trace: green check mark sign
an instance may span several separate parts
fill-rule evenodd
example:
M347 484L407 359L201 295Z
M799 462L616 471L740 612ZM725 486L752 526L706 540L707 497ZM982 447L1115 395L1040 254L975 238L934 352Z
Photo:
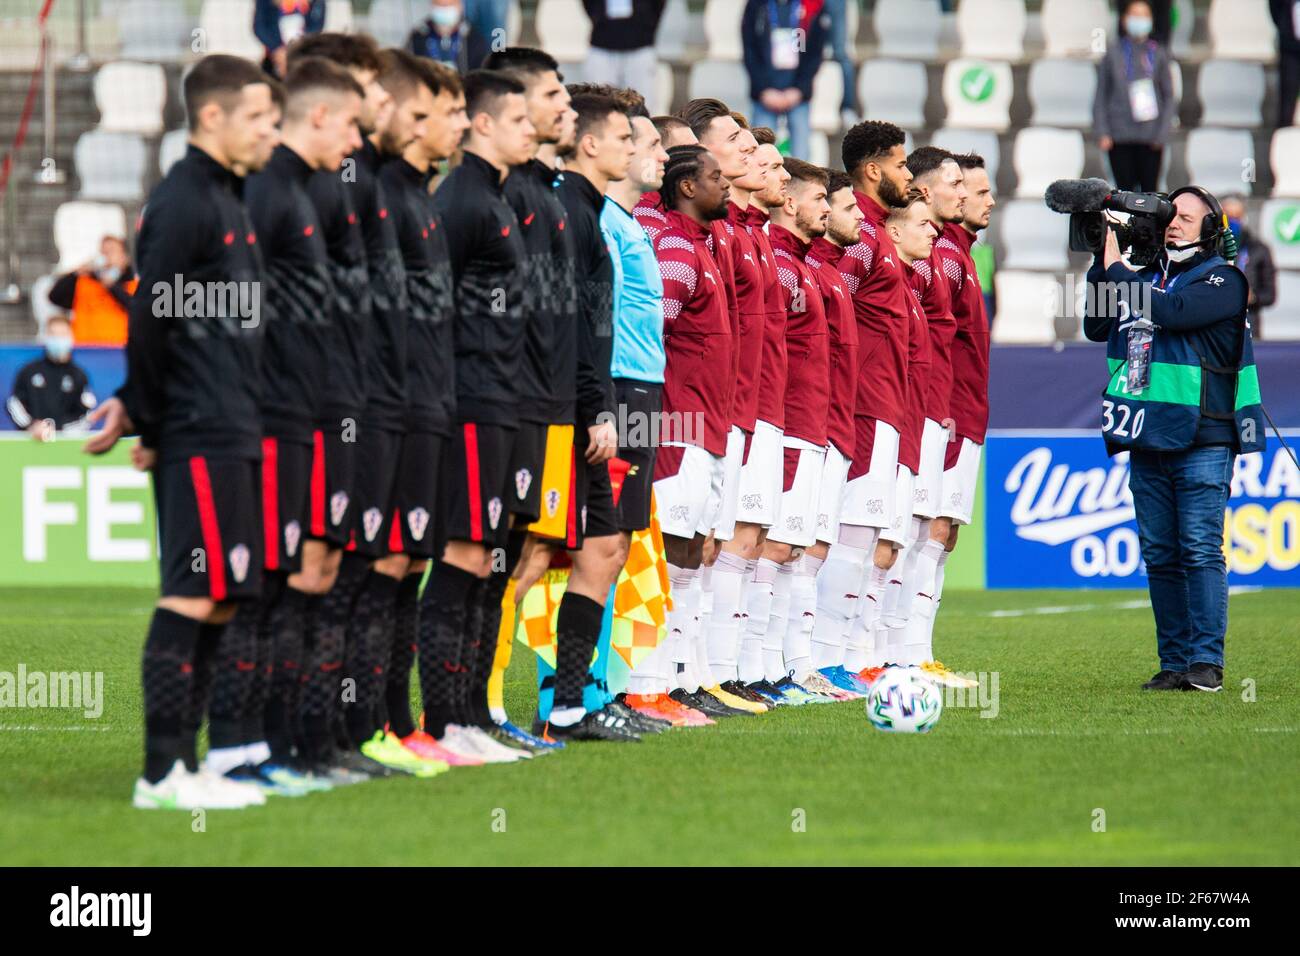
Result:
M1275 231L1278 239L1283 242L1289 244L1300 242L1300 206L1293 205L1280 210L1274 221Z
M980 103L989 99L994 91L995 79L991 70L983 66L972 66L962 73L959 82L962 95L969 101L973 103Z

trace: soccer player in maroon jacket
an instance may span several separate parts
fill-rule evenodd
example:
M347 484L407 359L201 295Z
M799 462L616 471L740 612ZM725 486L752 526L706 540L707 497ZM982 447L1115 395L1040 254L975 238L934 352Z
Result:
M899 435L905 423L907 339L911 314L903 265L884 227L890 209L902 206L910 183L902 130L888 123L869 121L854 126L844 137L843 158L865 218L861 230L862 241L850 248L840 263L853 300L858 328L858 364L854 456L845 487L839 534L818 577L818 606L813 635L813 667L844 690L855 691L863 687L850 676L866 666L867 629L851 628L857 618L878 606L893 553L889 545L879 546L880 532L891 524L897 469Z
M666 213L662 206L660 191L651 191L643 194L633 210L634 217L646 232L652 243L667 224ZM663 148L667 150L676 146L695 145L698 141L690 127L678 117L665 115L652 118L652 122L661 138Z

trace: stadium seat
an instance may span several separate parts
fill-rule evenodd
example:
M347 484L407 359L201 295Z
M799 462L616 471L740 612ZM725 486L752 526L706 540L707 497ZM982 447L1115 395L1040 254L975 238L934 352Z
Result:
M992 132L951 127L945 127L936 131L931 140L931 144L955 153L975 152L984 158L990 181L995 184L1000 161L1000 150L997 136Z
M1050 211L1040 200L1018 199L1007 202L996 211L995 218L1000 236L1002 252L1000 264L1007 269L1019 270L1064 271L1070 266L1067 249L1069 217Z
M101 240L105 235L126 236L126 219L124 209L116 204L82 201L73 201L60 204L55 213L53 223L55 246L60 257L55 272L65 272L80 266L98 254Z
M1172 98L1175 103L1181 104L1184 90L1183 77L1181 65L1177 60L1171 60L1170 65ZM1175 109L1172 119L1171 129L1180 129L1181 122L1177 108Z
M1055 320L1061 309L1062 284L1058 276L1048 273L999 269L994 275L997 304L996 320L992 328L992 342L1004 344L1050 344L1056 340Z
M352 32L354 24L353 19L353 8L351 0L327 0L326 15L323 30L327 32Z
M657 64L656 71L656 83L654 93L654 102L650 103L649 107L653 115L665 114L670 112L672 107L674 91L674 73L670 64L662 61Z
M231 54L260 62L265 52L252 31L254 5L253 0L204 0L199 15L199 28L204 46L202 52Z
M1273 61L1276 53L1276 29L1271 19L1268 0L1212 0L1208 13L1208 30L1213 56L1217 58L1265 61Z
M179 0L127 0L118 14L119 29L123 40L121 54L124 58L143 61L174 61L191 53L191 30L194 22Z
M143 181L147 165L147 150L143 139L139 134L95 129L82 134L78 139L74 148L74 163L80 183L78 197L83 199L134 202L143 198Z
M1096 59L1104 53L1106 38L1110 33L1113 20L1106 0L1043 0L1041 15L1041 26L1044 37L1047 57L1085 57Z
M984 58L998 60L1021 60L1024 56L1024 37L1028 21L1023 0L963 0L957 12L956 22L962 56L966 58Z
M54 316L68 317L71 312L54 305L48 298L49 291L56 279L54 274L46 274L33 281L30 292L30 299L33 315L36 322L38 335L43 334L48 320Z
M1276 287L1277 297L1275 305L1263 311L1260 324L1263 332L1262 339L1266 341L1285 340L1300 340L1300 272L1279 270L1276 275Z
M942 13L938 0L876 0L873 16L873 24L880 51L887 51L890 56L924 60L938 59L940 34L942 27Z
M368 24L369 31L382 46L402 46L414 25L423 14L418 12L414 0L374 0L369 9Z
M1195 24L1195 10L1192 0L1174 0L1172 5L1171 16L1174 22L1171 37L1171 50L1175 58L1183 58L1191 52L1191 39Z
M704 10L703 21L704 32L708 46L707 56L711 59L719 60L738 61L742 60L743 52L740 25L745 4L743 0L707 0Z
M166 175L173 164L184 156L187 146L188 130L184 128L169 131L163 136L160 142L158 159L159 171L162 176Z
M1300 127L1291 126L1278 129L1273 134L1270 149L1270 161L1274 179L1273 196L1300 197Z
M858 81L858 92L865 116L894 123L905 129L921 129L925 127L924 108L928 93L926 68L923 63L899 60L869 59L861 65Z
M740 63L732 61L721 61L699 60L692 65L688 83L688 98L716 97L747 113L750 103L748 74Z
M1010 125L1009 110L1013 92L1012 72L1009 63L967 59L951 60L945 67L943 78L943 98L947 111L946 124L961 127L1004 130Z
M523 18L520 0L509 0L507 8L506 30L507 34L506 38L509 45L518 45L522 34L523 24Z
M1203 106L1200 125L1254 128L1262 125L1262 107L1265 90L1264 67L1258 63L1221 60L1208 60L1201 65L1198 76L1198 94Z
M825 167L830 166L830 155L829 138L824 132L813 130L810 137L808 162L818 166Z
M843 73L838 63L830 58L823 62L814 79L813 92L810 107L812 129L832 133L839 131L841 127L840 105L843 94Z
M1232 192L1249 192L1250 184L1247 179L1247 170L1253 172L1254 160L1253 137L1249 131L1202 127L1190 131L1187 138L1185 158L1189 179L1217 195Z
M1258 235L1271 249L1276 266L1280 269L1300 269L1300 199L1274 199L1264 203L1258 218Z
M668 0L660 20L655 40L655 49L661 60L676 62L683 60L692 28L691 17L686 0Z
M1016 195L1020 197L1041 197L1048 184L1058 179L1074 179L1082 176L1085 160L1085 147L1082 133L1077 130L1058 129L1049 127L1028 127L1018 132L1013 147L1013 163L1017 178Z
M105 131L138 133L144 135L157 135L163 128L162 115L167 93L165 73L161 65L120 61L105 64L97 73L93 82L94 98L101 115L98 128Z
M539 0L535 13L535 25L541 46L559 61L570 62L582 62L588 55L590 34L589 22L581 0Z
M1091 129L1093 121L1092 111L1097 82L1096 66L1086 61L1062 59L1042 59L1034 62L1029 70L1028 91L1033 108L1031 124L1036 125Z

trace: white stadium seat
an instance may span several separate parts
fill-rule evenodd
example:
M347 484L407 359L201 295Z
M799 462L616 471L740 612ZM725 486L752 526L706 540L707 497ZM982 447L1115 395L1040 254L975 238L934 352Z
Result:
M1277 129L1273 135L1270 148L1270 159L1274 180L1273 196L1300 197L1300 127L1293 126Z
M878 49L892 56L932 61L938 57L939 39L942 27L942 12L937 0L877 0L873 14L873 27L878 40Z
M582 62L588 55L590 31L589 22L581 0L539 0L535 15L535 24L541 46L560 62Z
M704 10L703 25L708 45L708 58L716 60L741 61L743 53L740 25L745 4L743 0L708 0Z
M1198 76L1198 93L1204 109L1199 125L1254 128L1262 125L1262 108L1265 91L1264 67L1259 63L1224 60L1209 60L1201 64Z
M65 272L80 266L98 254L101 240L106 234L126 238L126 220L123 208L115 204L81 201L62 203L56 210L53 223L55 245L60 257L55 272Z
M1172 98L1175 103L1181 105L1184 91L1183 77L1181 65L1177 60L1170 61ZM1181 121L1176 108L1172 118L1172 129L1180 129Z
M1024 55L1024 37L1028 21L1023 0L963 0L958 9L956 19L962 57L1003 60L1021 60Z
M830 58L823 62L814 79L813 92L810 107L811 126L815 130L831 133L839 131L841 127L840 105L843 95L843 73L838 63Z
M162 115L167 93L165 73L161 65L119 61L109 63L100 68L93 81L94 97L101 116L98 128L105 131L138 133L144 135L157 135L163 128Z
M1034 62L1029 69L1028 87L1029 97L1033 107L1032 124L1037 125L1090 129L1093 122L1092 111L1097 82L1096 66L1086 61L1062 59L1042 59Z
M1000 162L1000 150L997 136L993 132L950 127L945 127L936 131L931 140L931 144L955 153L976 153L984 158L990 182L994 183L996 190L996 180Z
M146 61L173 61L190 54L191 46L193 21L179 0L127 0L118 14L119 31L123 42L121 54L124 58Z
M1103 54L1113 19L1106 0L1043 0L1041 22L1047 57L1086 57L1095 59Z
M1013 163L1017 177L1016 195L1020 197L1041 197L1048 184L1058 179L1074 179L1080 177L1084 169L1085 151L1083 136L1080 131L1043 127L1028 127L1020 131L1016 136L1013 148Z
M1055 320L1061 308L1061 280L1053 274L1000 269L994 275L997 305L997 311L992 330L992 341L996 343L1031 344L1050 344L1056 340Z
M960 127L1004 130L1010 125L1009 110L1013 92L1012 72L1009 63L967 59L956 59L948 62L943 75L943 98L947 111L946 124Z
M166 176L172 165L184 156L187 147L188 129L182 128L169 131L163 136L160 142L158 159L159 171L162 176Z
M995 216L1000 236L1003 253L999 263L1002 268L1017 270L1063 271L1069 267L1068 244L1068 217L1051 211L1039 200L1020 199L1007 202L997 210Z
M143 182L148 162L147 149L142 137L136 133L116 132L96 129L86 132L79 137L74 148L74 163L80 183L79 199L137 202L145 196Z
M1300 199L1274 199L1264 203L1258 218L1257 234L1269 247L1272 252L1275 264L1280 269L1300 269Z
M684 59L686 47L692 30L691 16L685 0L668 0L658 26L654 45L660 60L677 61Z
M813 130L810 137L808 162L818 166L825 167L830 166L830 154L829 139L824 132Z
M1171 16L1174 21L1171 38L1171 50L1175 58L1181 58L1187 56L1191 50L1191 38L1195 24L1195 10L1192 0L1174 0L1172 5Z
M652 115L668 114L672 108L674 89L674 73L670 64L662 61L656 65L656 80L654 94L655 102L649 104Z
M749 96L749 76L739 62L699 60L692 65L688 85L688 98L716 97L744 112L748 112Z
M414 0L373 0L368 15L368 30L382 46L404 46L406 39L414 25L424 14L424 5L417 6Z
M1249 192L1250 185L1249 179L1254 170L1254 150L1252 134L1248 131L1201 127L1190 131L1187 137L1185 157L1189 180L1217 195L1234 192Z
M252 30L254 7L253 0L204 0L199 15L200 37L203 43L202 53L225 53L260 62L265 52Z
M928 93L926 67L920 62L883 59L869 59L861 64L858 81L858 94L865 116L894 123L905 129L922 129L925 125L924 108Z
M30 299L33 315L36 321L38 335L44 334L46 324L51 317L56 316L70 317L70 311L56 306L49 300L48 295L51 288L56 280L56 276L52 274L47 274L33 281L30 292Z
M328 32L352 32L354 24L353 19L353 8L351 0L327 0L326 13L323 31Z
M1276 275L1276 285L1277 297L1275 305L1263 311L1261 316L1262 338L1266 341L1300 339L1300 272L1288 271L1278 271Z
M1217 58L1265 61L1272 61L1276 54L1276 29L1271 20L1268 0L1212 0L1208 14L1208 30L1213 56Z

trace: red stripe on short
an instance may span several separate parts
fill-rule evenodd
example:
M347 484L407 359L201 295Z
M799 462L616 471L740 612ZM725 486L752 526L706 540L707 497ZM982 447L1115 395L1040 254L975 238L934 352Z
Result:
M743 432L743 443L742 466L748 464L750 452L753 442L755 430Z
M788 492L792 490L794 484L802 449L795 447L784 447L783 452L783 492Z
M466 461L470 527L470 536L472 541L479 541L483 540L481 486L477 430L474 423L466 423L463 427Z
M310 485L310 500L312 535L317 536L324 536L326 529L325 502L326 479L325 454L323 434L319 429L313 432L313 455Z
M946 442L945 448L944 471L952 470L958 461L964 442L960 437L953 441Z
M189 458L190 469L200 521L200 526L206 557L209 588L209 595L213 601L224 601L227 594L223 549L220 536L220 531L206 459L200 456Z
M392 523L390 529L388 548L389 553L397 554L404 552L401 517L400 509L395 509L393 513Z
M577 507L576 484L577 476L576 445L571 451L571 462L569 492L566 520L566 548L577 548Z
M278 440L272 437L264 437L262 443L262 500L264 535L265 566L267 570L278 570L279 543L278 488Z

